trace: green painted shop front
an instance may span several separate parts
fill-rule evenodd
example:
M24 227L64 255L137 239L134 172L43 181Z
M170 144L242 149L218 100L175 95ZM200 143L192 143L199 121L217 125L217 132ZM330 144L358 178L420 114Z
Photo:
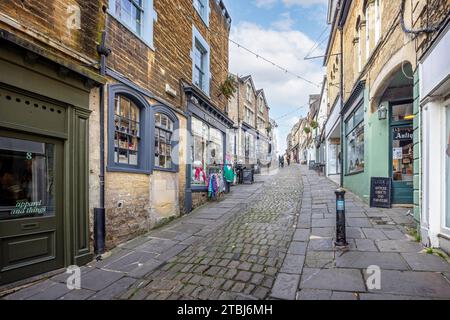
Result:
M378 110L371 110L369 102L369 89L363 81L355 90L345 106L343 115L344 121L344 132L343 136L344 146L344 187L353 192L366 202L370 202L370 182L372 177L391 177L393 182L392 199L392 205L412 205L414 192L414 155L412 85L401 82L399 74L395 73L391 81L395 86L388 85L384 94L380 94L380 99L378 107L386 110L386 116L381 118ZM397 84L402 84L401 90L397 90Z
M0 243L0 285L5 284L71 265L83 265L91 260L88 205L88 188L89 96L93 86L91 81L70 69L57 64L21 45L0 38Z

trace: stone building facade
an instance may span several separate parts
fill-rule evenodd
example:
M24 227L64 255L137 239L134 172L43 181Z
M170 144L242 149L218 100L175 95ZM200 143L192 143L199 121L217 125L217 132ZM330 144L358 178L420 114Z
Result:
M0 240L2 248L8 248L15 255L2 255L0 269L1 284L65 266L86 264L93 258L94 213L106 212L106 249L110 249L198 206L206 200L207 182L193 186L195 159L206 168L212 161L221 163L225 161L226 132L233 124L226 114L227 100L219 89L228 75L228 37L231 25L231 19L222 1L205 0L195 1L144 0L139 2L128 0L55 0L32 1L1 1L0 6L0 172L2 179L0 218ZM26 190L19 186L18 177L26 175L31 181ZM29 223L26 230L12 234L8 230L19 230L25 218ZM194 157L199 154L204 157L199 160ZM198 125L204 129L199 135ZM207 144L214 138L215 145Z
M369 203L370 197L370 180L374 177L383 177L392 178L392 204L410 207L417 222L421 222L421 210L423 206L423 191L422 178L423 174L422 118L420 106L420 88L419 61L429 47L441 33L447 23L450 4L446 1L385 1L381 0L351 1L329 1L330 15L334 17L332 24L332 30L326 54L327 78L330 83L328 87L328 99L331 109L325 130L333 137L333 123L340 123L341 128L340 133L342 157L342 180L343 186L353 191ZM332 85L335 70L339 70L339 75L342 79L337 86ZM343 40L339 47L336 42L339 34ZM342 92L342 105L339 101L337 92Z
M110 0L106 16L106 46L112 51L106 61L106 75L108 79L104 97L105 109L104 115L106 144L105 150L106 166L105 182L106 236L108 249L130 239L193 209L206 201L206 180L194 193L191 186L194 145L192 117L208 124L217 122L228 129L232 123L225 114L227 101L218 89L228 74L228 36L231 20L222 1L201 1L201 8L188 1L177 2L166 0L144 0L142 8L135 8L142 18L137 26L129 22L120 1ZM90 160L91 214L97 205L99 198L99 160L100 148L92 151ZM98 140L100 133L100 117L99 106L95 107L91 121L91 140ZM225 145L225 133L223 132L221 144ZM206 171L207 159L202 159ZM118 111L118 106L123 104L124 108ZM133 128L137 122L141 128ZM124 122L126 133L121 129ZM138 134L133 134L132 130L137 130Z
M89 124L94 105L98 102L98 90L107 80L98 73L99 56L97 52L99 36L105 25L106 4L103 0L91 1L31 1L0 1L0 177L1 182L0 201L0 245L2 253L0 259L0 285L66 266L84 264L92 260L89 226L89 155L94 144L90 143Z
M237 86L235 94L229 99L228 110L228 114L235 124L234 131L229 134L235 137L234 156L234 161L248 165L258 164L266 167L270 165L272 161L272 137L271 132L273 128L269 116L270 108L267 102L263 89L256 89L254 82L251 76L240 77L236 75L229 75L234 79Z

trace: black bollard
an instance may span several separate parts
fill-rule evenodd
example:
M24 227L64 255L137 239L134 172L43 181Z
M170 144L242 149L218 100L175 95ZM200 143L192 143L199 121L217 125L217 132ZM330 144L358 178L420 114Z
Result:
M335 245L338 247L344 247L348 246L346 239L346 231L345 227L346 223L345 214L345 193L346 193L344 189L339 189L335 191L336 197L336 238Z

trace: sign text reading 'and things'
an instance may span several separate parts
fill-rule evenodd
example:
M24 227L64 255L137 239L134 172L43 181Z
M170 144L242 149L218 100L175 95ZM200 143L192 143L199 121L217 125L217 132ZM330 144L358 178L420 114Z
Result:
M41 215L46 213L46 207L42 205L42 200L34 202L32 202L23 201L17 202L15 208L11 210L11 215L17 216L28 215Z

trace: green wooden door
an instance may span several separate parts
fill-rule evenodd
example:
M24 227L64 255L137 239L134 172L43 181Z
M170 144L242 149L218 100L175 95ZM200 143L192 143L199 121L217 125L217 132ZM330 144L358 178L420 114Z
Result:
M63 267L64 262L63 252L64 248L62 199L63 195L63 143L59 140L7 131L0 131L0 285Z
M413 148L413 128L412 124L404 124L402 125L395 125L391 126L391 176L393 179L393 204L413 204L413 177L414 173L413 168L414 163Z

